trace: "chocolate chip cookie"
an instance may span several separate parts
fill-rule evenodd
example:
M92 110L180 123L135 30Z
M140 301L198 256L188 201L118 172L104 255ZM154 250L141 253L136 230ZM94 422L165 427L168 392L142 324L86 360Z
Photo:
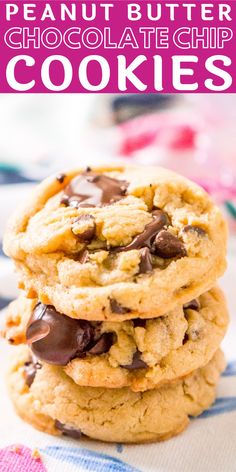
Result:
M216 385L220 374L225 366L222 352L218 350L213 359L204 367L177 381L143 393L135 393L126 388L112 390L99 388L79 387L64 373L62 368L43 363L35 369L34 379L30 373L30 383L28 379L29 364L33 362L27 348L23 347L22 351L16 353L8 378L10 394L17 412L22 418L41 430L49 433L69 436L78 440L83 435L99 440L111 442L138 443L164 440L179 433L188 425L190 416L197 416L211 405L215 398Z
M77 170L49 178L38 186L25 206L15 214L8 226L4 243L5 252L14 259L20 275L20 284L28 293L28 297L36 297L44 304L54 306L56 310L73 318L93 321L120 321L132 319L158 317L180 305L188 302L212 287L225 268L226 236L226 226L221 214L204 190L188 180L167 170L156 167L120 167Z
M8 309L5 336L12 344L27 342L33 354L39 361L62 366L67 374L80 386L119 388L128 386L134 391L144 391L184 376L208 363L218 348L226 331L228 323L228 316L226 304L222 290L215 288L183 306L178 307L161 317L150 319L144 319L138 318L120 323L110 322L99 322L74 319L57 312L53 306L44 305L36 300L28 300L23 296L11 304Z

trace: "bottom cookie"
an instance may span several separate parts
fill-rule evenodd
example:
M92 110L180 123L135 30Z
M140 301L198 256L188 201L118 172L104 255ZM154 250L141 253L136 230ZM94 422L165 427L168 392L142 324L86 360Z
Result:
M217 380L225 367L223 353L219 350L207 365L184 378L150 391L134 393L129 388L115 389L110 389L87 387L79 387L65 374L62 368L46 364L36 364L30 363L30 356L28 348L22 347L17 351L10 370L8 379L10 394L17 412L24 419L40 430L53 434L63 434L76 438L85 435L91 438L109 442L138 443L164 440L181 432L189 424L189 416L196 416L211 405L215 398Z

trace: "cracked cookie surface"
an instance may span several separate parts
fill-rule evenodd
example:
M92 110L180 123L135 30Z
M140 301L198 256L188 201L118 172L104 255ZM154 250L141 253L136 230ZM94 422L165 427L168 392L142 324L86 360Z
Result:
M112 390L99 388L79 387L63 372L62 368L44 364L37 370L33 381L29 387L26 383L25 363L29 358L29 351L24 346L15 356L8 377L8 381L11 397L18 414L25 420L42 430L54 434L66 434L75 437L79 437L80 433L94 439L111 442L137 443L155 441L167 439L181 432L189 424L189 416L197 416L211 405L215 398L217 381L225 366L223 355L219 350L207 365L181 380L144 393L135 393L126 388Z
M228 314L225 299L221 290L216 287L198 298L185 305L174 310L159 318L143 320L139 318L120 323L110 322L90 322L82 320L76 320L56 312L53 307L40 304L35 300L27 300L23 295L9 306L7 315L5 337L13 344L28 342L34 355L40 360L58 365L62 365L65 371L78 385L95 387L118 388L129 386L133 391L144 391L184 376L205 365L212 358L223 338L228 324Z
M178 305L186 303L211 287L225 269L226 227L223 217L204 190L188 180L167 170L156 167L120 167L67 172L62 179L55 176L48 179L38 186L28 203L14 215L8 226L4 242L5 252L14 259L21 278L21 287L28 291L29 296L37 296L42 303L53 305L58 311L71 317L92 320L121 321L138 317L145 318L160 316Z

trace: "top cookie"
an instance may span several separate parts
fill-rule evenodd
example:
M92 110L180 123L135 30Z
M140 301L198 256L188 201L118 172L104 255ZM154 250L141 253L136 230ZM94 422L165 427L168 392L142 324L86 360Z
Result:
M44 304L51 304L60 312L72 317L98 321L103 320L121 321L138 317L148 318L160 316L177 305L186 303L210 288L225 269L225 260L227 231L223 216L204 190L188 180L170 171L156 167L120 167L116 168L97 168L73 171L48 178L37 187L28 203L13 216L8 226L4 242L5 253L14 258L21 277L21 288L28 290L28 296L37 296Z

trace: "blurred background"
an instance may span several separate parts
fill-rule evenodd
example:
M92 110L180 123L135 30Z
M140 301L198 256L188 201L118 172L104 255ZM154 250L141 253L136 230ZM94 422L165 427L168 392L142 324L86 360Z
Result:
M9 215L21 201L26 198L35 183L50 174L66 167L94 165L121 161L146 165L160 165L177 171L196 181L206 189L221 207L228 221L230 229L229 258L229 268L223 282L230 303L231 311L236 312L236 301L232 285L236 272L236 95L226 94L187 94L183 95L131 94L116 95L102 94L81 94L9 95L0 95L0 239L0 308L4 307L16 294L16 284L10 262L3 254L1 247L1 241L6 221ZM235 343L232 330L231 341L233 347Z
M51 173L59 170L66 166L85 166L121 160L132 163L161 165L175 170L197 181L221 204L229 219L231 230L236 230L236 94L188 94L182 95L134 94L113 95L103 94L82 94L8 95L0 95L0 183L5 186L9 185L7 192L14 190L18 184L22 183L20 193L24 194L24 184L40 180Z

